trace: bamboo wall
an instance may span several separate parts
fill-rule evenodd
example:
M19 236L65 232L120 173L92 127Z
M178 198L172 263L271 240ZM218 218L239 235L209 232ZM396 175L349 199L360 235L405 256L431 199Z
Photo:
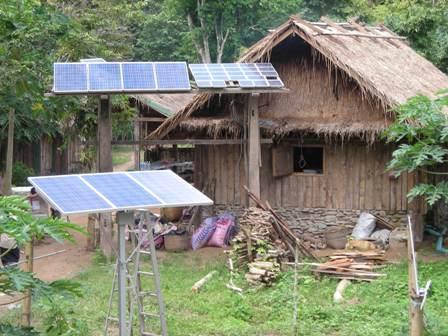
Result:
M392 148L381 145L370 147L360 143L347 143L343 145L325 145L324 174L320 175L303 174L295 173L288 176L276 178L272 177L272 159L271 146L262 145L262 164L260 176L261 198L266 199L275 207L311 208L352 209L367 210L371 209L382 210L407 210L407 204L406 196L408 189L415 183L413 175L404 175L397 179L391 178L389 173L384 171L386 164L391 158ZM195 161L195 181L201 188L214 181L215 185L214 190L207 192L217 204L238 205L247 205L246 195L242 187L245 183L244 168L244 156L237 166L240 155L240 146L234 145L221 146L196 146Z

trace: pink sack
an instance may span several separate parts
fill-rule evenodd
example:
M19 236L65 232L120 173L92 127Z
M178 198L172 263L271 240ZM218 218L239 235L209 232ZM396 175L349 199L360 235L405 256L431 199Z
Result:
M216 223L216 228L212 236L211 237L208 241L207 246L222 247L226 246L226 242L225 244L227 234L229 229L230 229L234 222L234 220L233 216L228 214L224 214L224 215L218 217L218 219Z

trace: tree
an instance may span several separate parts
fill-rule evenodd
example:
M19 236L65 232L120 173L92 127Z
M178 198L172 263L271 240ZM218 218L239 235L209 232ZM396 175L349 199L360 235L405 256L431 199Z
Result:
M288 0L273 1L263 0L233 0L229 1L209 0L189 0L185 1L175 0L168 0L169 6L176 14L185 17L191 38L202 62L207 63L214 61L220 64L223 60L232 61L238 57L242 46L248 46L245 42L253 43L255 41L243 41L250 31L258 31L264 34L269 28L273 28L297 10L298 1Z
M448 159L448 116L445 111L448 106L448 91L444 90L435 100L424 96L415 96L396 109L396 121L385 131L386 141L398 144L398 148L393 153L393 157L389 164L388 169L394 171L397 176L404 172L420 171L430 175L448 175L447 167ZM413 198L420 196L424 197L427 203L432 206L438 201L448 202L448 180L443 180L418 184L409 192L408 197Z
M5 196L0 198L0 234L6 234L15 239L18 245L22 245L34 240L39 240L47 236L59 241L69 240L74 241L70 231L75 230L79 232L84 232L81 228L74 224L69 223L59 219L37 219L32 216L30 212L28 201L22 197L16 196ZM60 295L81 296L81 291L78 283L66 280L60 280L48 283L37 278L31 273L22 271L18 268L9 266L0 268L0 292L9 295L31 291L34 298L42 298L50 301L50 306L56 307L55 297ZM33 329L16 327L6 324L0 324L0 334L15 335L33 335L37 334ZM58 317L64 319L61 313Z

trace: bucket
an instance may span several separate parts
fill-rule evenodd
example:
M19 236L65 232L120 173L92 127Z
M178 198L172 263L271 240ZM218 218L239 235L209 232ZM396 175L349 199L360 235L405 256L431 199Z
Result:
M169 207L167 208L162 208L160 212L161 217L164 221L169 222L175 222L181 219L183 211L183 208L181 207Z
M337 249L344 249L346 245L347 241L347 236L350 234L351 230L350 228L342 227L340 228L333 228L328 230L324 232L324 237L326 240L327 244L330 248Z

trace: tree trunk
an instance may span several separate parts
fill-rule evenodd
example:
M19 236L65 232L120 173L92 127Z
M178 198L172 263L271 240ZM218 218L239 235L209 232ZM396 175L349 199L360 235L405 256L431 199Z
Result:
M10 107L9 114L8 127L7 148L6 163L2 189L2 195L10 195L11 193L12 178L13 158L14 135L14 131L15 109Z

